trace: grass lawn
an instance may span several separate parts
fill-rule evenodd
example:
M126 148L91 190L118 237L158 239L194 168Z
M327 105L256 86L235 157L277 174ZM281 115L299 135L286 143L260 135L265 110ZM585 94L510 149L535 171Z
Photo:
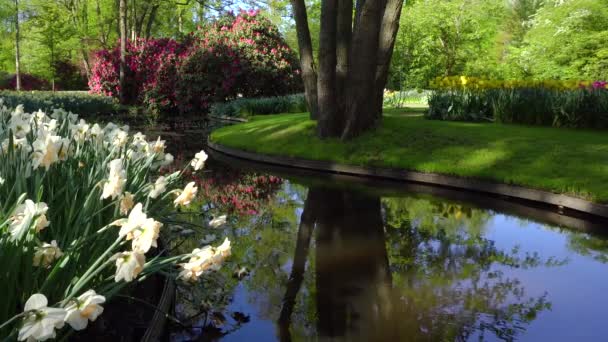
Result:
M381 127L360 137L345 143L336 139L320 140L315 135L315 122L308 120L308 114L285 114L253 117L250 122L222 128L212 133L211 140L226 146L265 154L290 156L308 159L331 161L343 164L401 168L410 170L448 174L520 185L561 193L565 193L601 203L608 203L608 136L606 132L484 123L468 123L425 120L422 116L405 115L401 112L386 112Z

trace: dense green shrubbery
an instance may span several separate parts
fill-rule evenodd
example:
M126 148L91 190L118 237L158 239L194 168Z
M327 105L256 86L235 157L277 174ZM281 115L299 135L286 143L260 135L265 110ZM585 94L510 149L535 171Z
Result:
M210 111L211 114L216 116L245 117L253 115L260 115L284 113L301 113L307 111L305 98L303 94L294 94L285 96L254 98L239 98L230 102L213 104Z
M428 99L429 108L426 114L426 118L438 120L463 121L478 121L491 120L493 116L491 102L488 95L490 91L484 92L477 92L453 90L448 90L444 91L436 91L431 94Z
M608 90L590 88L571 90L561 90L538 88L515 88L513 89L489 89L476 91L465 89L439 90L434 92L429 99L429 109L426 116L430 119L461 121L476 121L493 120L503 123L538 125L561 127L588 128L608 128Z
M86 92L73 91L51 92L44 91L28 92L0 91L0 97L7 107L15 107L20 104L24 105L24 110L28 112L32 112L40 110L49 112L57 108L62 108L67 111L79 114L84 117L88 117L94 114L106 114L111 113L117 110L117 102L111 97L89 94Z

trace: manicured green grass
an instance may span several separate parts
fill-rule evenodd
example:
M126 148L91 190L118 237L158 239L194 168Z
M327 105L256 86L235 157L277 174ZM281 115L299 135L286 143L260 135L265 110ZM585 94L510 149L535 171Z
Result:
M211 140L223 145L255 152L337 162L343 164L401 168L410 170L448 174L520 185L572 195L602 203L608 203L608 136L606 132L495 124L491 123L469 123L426 120L420 116L385 115L382 126L356 139L345 143L335 139L321 140L315 136L315 122L308 120L307 114L280 114L253 118L250 122L222 128L213 132Z

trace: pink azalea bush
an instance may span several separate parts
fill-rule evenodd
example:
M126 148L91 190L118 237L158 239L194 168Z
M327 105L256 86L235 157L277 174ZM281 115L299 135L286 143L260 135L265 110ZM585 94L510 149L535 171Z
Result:
M126 97L126 102L144 105L151 113L165 115L176 112L197 114L206 113L211 104L236 98L238 94L249 97L282 95L299 91L301 83L296 54L289 48L274 25L256 11L242 11L237 15L229 14L187 36L182 42L171 39L156 39L129 41L127 45L127 84L129 88ZM89 84L91 92L117 97L120 91L119 76L119 50L117 46L112 51L104 50L97 52Z

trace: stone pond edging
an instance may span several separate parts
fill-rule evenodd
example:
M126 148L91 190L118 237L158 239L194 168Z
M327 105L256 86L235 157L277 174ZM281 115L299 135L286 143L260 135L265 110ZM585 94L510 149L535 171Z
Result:
M432 173L427 173L398 169L382 168L337 164L333 162L302 159L282 156L275 156L250 152L221 145L208 140L208 147L215 151L234 157L264 163L311 170L342 174L386 179L436 185L452 188L503 196L548 204L555 206L601 217L608 218L608 205L595 203L576 197L513 185Z

